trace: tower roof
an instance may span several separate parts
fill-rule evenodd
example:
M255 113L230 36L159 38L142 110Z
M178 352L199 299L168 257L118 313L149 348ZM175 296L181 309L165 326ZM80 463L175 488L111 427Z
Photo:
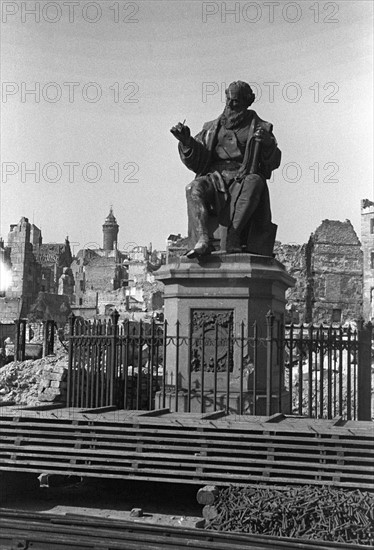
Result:
M110 211L108 215L105 220L105 224L110 224L112 225L117 224L117 221L113 213L113 209L111 205L110 210Z

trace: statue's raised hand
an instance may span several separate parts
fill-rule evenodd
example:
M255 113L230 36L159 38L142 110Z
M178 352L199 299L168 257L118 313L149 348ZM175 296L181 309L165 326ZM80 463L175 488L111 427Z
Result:
M179 123L171 128L170 131L183 145L188 146L190 142L191 136L191 135L189 127L180 122Z

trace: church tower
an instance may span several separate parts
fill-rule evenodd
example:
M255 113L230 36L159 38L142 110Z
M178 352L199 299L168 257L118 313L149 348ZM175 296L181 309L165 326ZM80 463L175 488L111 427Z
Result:
M111 206L109 214L105 220L103 227L103 250L108 251L114 250L114 243L117 243L117 239L119 228L115 216L114 216L112 207Z

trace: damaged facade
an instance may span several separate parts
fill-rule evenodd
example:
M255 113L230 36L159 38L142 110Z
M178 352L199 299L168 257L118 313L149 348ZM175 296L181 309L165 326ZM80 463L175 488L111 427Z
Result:
M151 246L136 246L130 251L119 251L117 244L119 228L112 207L103 224L103 248L83 249L73 259L68 238L62 243L43 243L41 230L24 217L16 224L11 225L7 241L0 240L0 323L13 323L14 319L29 317L47 320L51 318L51 312L60 319L59 304L64 315L72 310L75 314L91 319L98 315L107 315L115 308L121 313L151 311L161 309L163 304L162 285L154 280L153 273L165 260L165 253L153 251Z
M365 320L370 320L374 321L374 202L373 202L366 199L361 201L361 236L363 252L363 286L364 290L363 295L363 315Z
M152 246L136 246L129 251L122 251L118 249L117 241L119 229L112 207L103 225L103 248L80 250L71 265L72 272L75 283L72 301L72 308L75 314L88 318L92 318L98 315L106 316L115 308L121 315L130 312L152 311L162 308L163 301L161 285L154 280L153 273L165 260L165 254L157 251L152 251Z
M0 282L1 291L0 298L0 322L12 322L16 319L28 315L40 292L51 294L57 294L59 289L59 281L64 272L69 269L72 259L69 241L67 237L64 243L43 244L41 232L37 226L29 222L28 218L22 217L18 224L12 224L6 242L0 240L0 259L2 278Z
M61 244L49 243L43 245L41 230L24 218L17 224L11 226L7 242L0 241L1 292L0 297L0 323L13 322L15 318L25 317L32 311L41 311L40 304L48 303L48 294L61 296L64 311L70 305L75 314L92 319L98 315L107 316L115 307L121 315L161 310L163 303L163 285L155 280L153 273L163 264L185 254L188 242L179 235L168 236L166 253L153 251L151 246L136 246L130 251L119 251L117 244L119 227L111 209L103 225L103 248L80 250L75 258L72 257L68 238ZM344 221L324 220L310 237L308 242L301 245L276 243L274 251L276 257L296 280L295 287L288 290L287 321L302 322L332 322L343 323L363 317L365 321L374 320L374 203L365 199L361 205L361 244L349 220ZM11 274L11 278L5 286L3 281Z
M362 202L362 245L350 221L324 220L305 244L289 244L275 243L274 255L295 279L295 286L287 291L286 322L341 323L358 320L362 317L367 321L374 318L374 203L366 200ZM171 234L167 242L167 261L173 261L188 250L187 238Z
M325 220L310 237L308 243L299 246L276 243L275 252L276 258L284 264L287 270L296 280L295 287L287 291L289 321L310 323L332 322L341 323L361 319L363 312L363 255L360 242L350 221L344 221Z

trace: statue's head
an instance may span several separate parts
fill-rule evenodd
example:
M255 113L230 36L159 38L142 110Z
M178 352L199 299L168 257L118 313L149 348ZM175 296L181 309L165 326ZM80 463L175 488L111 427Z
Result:
M245 110L253 103L255 99L255 95L252 90L250 86L246 83L242 81L233 81L228 87L225 91L226 97L226 106L236 111L241 111Z

